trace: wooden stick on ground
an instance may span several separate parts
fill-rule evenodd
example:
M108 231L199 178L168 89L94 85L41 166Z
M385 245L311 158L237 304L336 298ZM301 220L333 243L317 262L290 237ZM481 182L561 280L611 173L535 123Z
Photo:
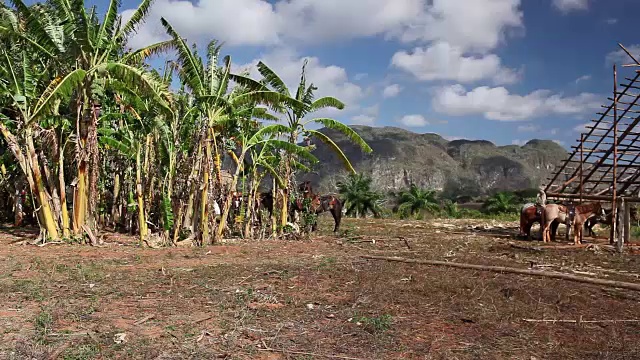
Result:
M526 275L546 277L593 284L611 287L622 288L631 290L640 291L640 284L626 282L584 277L561 273L536 270L531 270L516 268L497 266L477 265L473 264L459 263L430 260L423 260L409 259L397 257L389 257L366 255L361 255L362 258L376 260L382 260L395 262L412 263L428 265L453 267L457 268L470 269L503 273L513 273Z
M280 352L286 354L293 354L311 356L318 357L322 357L335 359L352 360L360 360L362 359L338 355L320 354L316 353L297 351L281 349L275 349L267 347L262 349L258 349L259 351Z
M560 319L523 319L521 320L527 322L560 323L607 323L630 322L640 322L640 319L632 319L610 320L582 320Z

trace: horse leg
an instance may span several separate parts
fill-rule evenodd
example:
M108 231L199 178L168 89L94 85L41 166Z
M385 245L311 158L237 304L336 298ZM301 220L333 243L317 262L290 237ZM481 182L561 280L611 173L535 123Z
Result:
M557 221L556 223L554 219L553 221L551 221L547 227L547 241L545 242L551 243L549 242L555 241L555 237L557 228Z
M334 233L338 232L341 220L342 214L342 204L338 205L336 203L331 210L331 213L334 219L334 224L335 222L334 229Z
M528 235L528 231L526 230L528 222L528 219L526 219L526 216L524 211L521 211L520 217L520 221L519 236Z
M530 233L533 222L529 223L528 221L525 226L523 228L524 235L526 235L526 240L530 241L531 239L531 233Z

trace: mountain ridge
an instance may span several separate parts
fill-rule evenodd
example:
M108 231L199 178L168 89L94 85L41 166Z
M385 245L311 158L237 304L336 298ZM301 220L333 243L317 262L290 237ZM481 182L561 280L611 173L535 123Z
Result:
M416 133L395 126L375 127L360 125L349 126L362 137L374 151L367 155L340 132L327 128L318 130L329 136L341 148L356 170L372 177L374 187L384 191L395 191L406 188L412 183L422 187L431 188L452 196L476 196L489 194L503 190L518 190L526 188L537 188L562 162L568 154L566 149L551 140L532 139L522 146L516 145L499 146L488 140L457 139L450 141L435 133ZM315 148L312 153L320 160L313 173L301 174L300 180L311 180L320 191L335 191L336 183L347 174L341 161L324 143L314 139Z

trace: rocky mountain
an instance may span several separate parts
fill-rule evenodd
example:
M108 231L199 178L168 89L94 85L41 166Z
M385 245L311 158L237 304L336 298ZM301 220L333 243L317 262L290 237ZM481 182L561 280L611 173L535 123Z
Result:
M343 150L356 170L371 176L376 187L384 191L406 189L412 182L422 187L433 188L451 195L464 195L475 196L488 194L501 190L517 190L527 188L537 188L567 156L566 150L555 142L546 140L531 140L523 146L497 146L489 141L479 140L462 140L448 141L434 133L419 134L395 127L371 127L370 126L351 126L373 149L372 154L365 154L348 140L342 133L326 128L319 130L332 138ZM314 154L320 161L313 174L303 174L298 180L310 180L322 191L335 191L335 183L347 173L338 157L319 141L314 140L315 149Z

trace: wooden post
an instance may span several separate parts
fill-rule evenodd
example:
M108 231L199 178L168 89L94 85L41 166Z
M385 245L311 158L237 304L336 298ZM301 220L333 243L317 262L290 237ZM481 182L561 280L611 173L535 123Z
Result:
M580 147L580 163L579 172L580 180L579 189L580 199L579 204L582 205L583 201L583 185L584 187L583 180L583 175L584 153L584 134L581 134Z
M616 192L617 176L617 161L618 151L617 147L618 143L617 128L618 124L617 107L617 73L616 66L614 63L613 68L613 109L614 113L613 126L613 152L612 197L612 225L610 235L610 244L614 244L614 238L616 234L617 204L616 198L617 194Z
M623 224L624 230L623 232L624 236L619 241L620 245L619 247L619 251L622 251L623 243L630 243L631 231L631 203L625 201L623 209L624 213Z
M616 208L616 216L615 221L611 222L616 224L615 239L616 245L616 249L618 252L622 252L623 245L625 234L625 230L624 221L626 217L625 212L626 203L623 196L617 199Z

